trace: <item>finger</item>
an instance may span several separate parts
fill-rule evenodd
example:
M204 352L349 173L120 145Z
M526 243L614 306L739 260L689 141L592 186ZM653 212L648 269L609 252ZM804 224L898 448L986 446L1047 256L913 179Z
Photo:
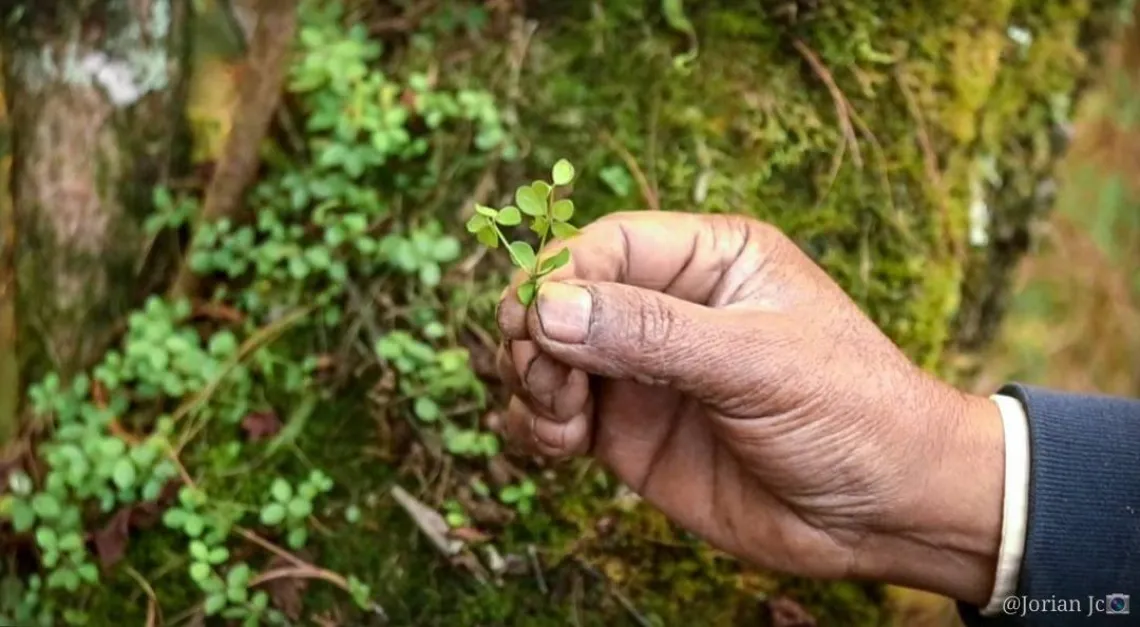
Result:
M615 282L662 292L690 302L715 305L726 301L744 279L763 263L764 255L778 246L783 237L766 225L744 217L644 211L612 214L584 228L577 236L549 247L549 255L565 247L571 250L570 263L547 276L548 281L580 280L594 282ZM519 286L527 280L527 273L519 271L501 295L498 312L498 323L504 336L511 339L527 339L526 309L516 296Z
M514 393L518 393L522 391L522 381L514 364L512 353L512 345L516 342L508 342L499 346L496 356L496 366L500 379L509 392Z
M544 456L559 458L584 455L588 452L590 440L591 418L585 413L574 416L570 419L565 421L555 421L546 419L540 416L532 423L534 431L534 437L537 447Z
M583 372L569 367L548 355L537 350L537 346L527 341L528 346L519 350L521 354L515 364L521 364L518 374L522 382L522 390L537 410L549 415L552 419L564 421L583 411L589 391L588 376Z
M584 454L589 450L592 424L592 420L588 411L563 421L552 420L526 403L521 399L515 396L508 406L505 428L505 436L512 451L522 454L537 454L554 458L560 458Z
M689 302L660 292L617 283L574 283L552 282L542 286L528 317L530 334L542 352L569 367L610 378L634 380L646 384L669 385L702 398L730 398L734 395L751 395L746 369L728 367L763 347L754 329L763 324L761 311L718 310Z
M533 434L536 415L519 396L513 396L508 404L504 422L503 435L509 451L522 455L530 455L538 453L536 442Z

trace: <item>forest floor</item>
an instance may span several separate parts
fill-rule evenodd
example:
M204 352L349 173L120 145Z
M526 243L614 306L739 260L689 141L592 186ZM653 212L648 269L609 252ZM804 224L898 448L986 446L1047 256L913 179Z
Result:
M263 176L250 198L258 219L208 226L187 256L216 296L191 306L159 298L132 316L120 351L98 367L81 391L40 383L36 397L58 414L103 415L121 397L135 410L110 419L114 437L132 445L108 461L114 470L91 489L104 503L77 489L26 494L41 526L6 536L0 618L49 607L74 624L205 625L211 609L245 617L258 610L255 587L278 613L305 625L771 625L947 625L954 619L945 601L860 583L821 583L750 571L675 528L588 460L559 465L505 455L494 431L504 399L494 371L494 308L509 265L501 251L476 250L453 234L477 204L510 200L512 186L546 174L535 166L568 156L586 173L574 191L582 222L622 207L688 206L732 212L745 197L754 216L774 220L808 244L917 360L932 361L945 334L946 267L911 262L944 244L926 213L907 227L884 216L877 177L831 168L836 129L820 123L819 111L834 112L832 94L783 46L758 47L772 62L744 58L731 36L699 50L724 62L706 77L674 73L696 49L685 20L632 0L576 13L568 26L539 37L505 2L447 3L449 11L366 13L330 16L306 12L286 100L262 156ZM1113 177L1098 158L1125 164L1125 142L1099 152L1077 147L1061 204L1040 249L1025 265L1012 316L977 389L1013 377L1073 388L1135 393L1139 384L1128 360L1140 350L1137 316L1140 216L1126 170ZM189 108L199 174L157 193L156 238L183 229L219 167L244 71L221 22L206 9ZM99 561L99 585L53 596L27 592L28 572L69 533L46 503L97 513L81 539ZM44 456L25 465L39 485L68 468L52 454L73 449L60 430L41 436ZM139 437L172 416L176 469L149 459ZM744 40L769 35L749 11L709 10L709 23ZM175 475L200 491L161 495L162 515L135 498ZM1097 146L1115 135L1097 129L1095 107L1077 131ZM787 150L734 156L728 138L752 146L779 145ZM524 143L505 141L507 126L526 127ZM924 170L908 143L902 170ZM867 106L868 118L894 119L898 111ZM890 231L882 250L867 245L871 233ZM1099 115L1128 107L1106 98ZM822 199L804 181L828 183ZM926 198L905 209L933 212ZM759 72L770 92L753 91ZM8 516L24 503L7 499ZM210 383L202 372L226 372ZM550 2L543 15L567 8Z

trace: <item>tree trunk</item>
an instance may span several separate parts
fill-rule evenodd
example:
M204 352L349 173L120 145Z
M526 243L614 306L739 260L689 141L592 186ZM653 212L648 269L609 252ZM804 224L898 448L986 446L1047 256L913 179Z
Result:
M28 381L52 368L67 378L93 362L109 342L112 326L139 297L147 240L143 227L154 187L164 182L171 168L180 121L182 33L186 11L182 0L88 0L71 3L45 3L32 0L23 4L4 39L8 98L13 132L12 192L17 239L16 254L17 309L21 361Z

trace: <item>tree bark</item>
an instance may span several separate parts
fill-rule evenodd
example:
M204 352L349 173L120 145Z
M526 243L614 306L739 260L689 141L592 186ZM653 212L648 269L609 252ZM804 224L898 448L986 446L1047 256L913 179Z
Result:
M16 247L16 283L21 361L26 380L34 380L50 368L67 378L91 364L107 346L115 321L140 298L140 271L147 240L142 224L151 206L152 190L166 180L176 154L182 79L182 30L187 11L184 0L89 0L71 3L28 1L4 38L7 84L13 132L12 188L15 226L19 236Z

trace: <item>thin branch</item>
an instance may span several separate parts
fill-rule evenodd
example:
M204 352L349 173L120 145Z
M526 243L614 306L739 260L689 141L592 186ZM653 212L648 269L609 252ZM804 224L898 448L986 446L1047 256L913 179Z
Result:
M149 582L136 570L129 565L125 567L125 572L141 586L148 598L148 602L145 627L156 627L160 618L160 612L157 594Z
M834 80L831 73L811 48L799 39L795 39L792 44L804 58L828 89L833 101L840 126L846 142L852 146L852 158L860 169L864 166L856 134L851 122L849 102Z
M226 144L206 192L201 213L196 220L197 224L212 222L222 218L235 216L241 206L245 191L255 179L260 165L260 148L278 108L286 76L297 23L298 0L260 0L255 7L258 19L249 47L249 53L240 83L240 95L233 125L226 140ZM172 287L172 294L184 296L194 293L198 279L185 260Z

